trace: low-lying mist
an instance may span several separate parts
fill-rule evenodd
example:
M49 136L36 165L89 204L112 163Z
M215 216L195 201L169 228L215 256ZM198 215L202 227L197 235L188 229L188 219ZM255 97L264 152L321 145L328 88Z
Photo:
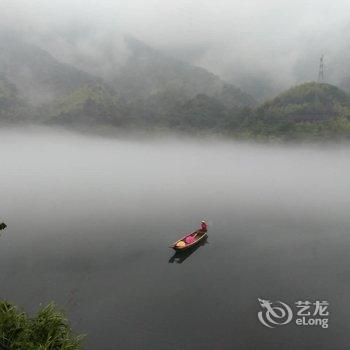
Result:
M2 129L0 133L1 177L1 218L14 222L23 218L37 224L49 218L59 225L68 225L72 221L106 221L118 223L119 218L157 220L161 217L167 217L170 225L175 225L184 220L195 222L204 217L213 223L217 221L244 217L248 220L253 211L261 215L288 216L295 219L309 219L316 215L326 220L347 219L350 206L348 180L350 169L348 160L350 152L349 146L290 146L262 145L214 140L193 140L182 138L142 139L115 139L80 135L52 129Z

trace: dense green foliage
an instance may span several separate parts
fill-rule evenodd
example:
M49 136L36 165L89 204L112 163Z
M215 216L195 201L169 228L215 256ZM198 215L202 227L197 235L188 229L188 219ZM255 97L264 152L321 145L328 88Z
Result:
M47 115L47 122L62 124L73 124L77 125L82 124L86 125L107 124L111 124L116 126L120 126L124 124L128 117L127 108L108 86L104 84L90 83L80 87L64 98L58 100L57 102L42 109L41 114Z
M74 335L71 330L68 322L64 315L52 304L50 304L40 309L36 315L32 318L11 304L5 301L0 301L0 344L12 350L75 350L82 349L81 344L82 337Z
M232 85L228 84L224 84L222 88L214 94L214 97L228 109L236 108L255 107L257 103L254 98L250 95L243 92L239 89Z
M245 121L241 126L248 137L260 138L297 139L323 139L350 138L349 128L350 108L350 100L346 93L334 86L327 84L320 84L312 82L295 87L278 96L274 99L265 103L254 111Z
M225 120L229 117L228 112L224 105L214 98L203 95L198 95L180 106L173 116L172 126L177 127L184 130L193 128L200 129L217 131L223 129L225 124Z
M217 97L211 97L204 94L199 94L190 99L182 90L166 90L150 96L146 99L141 99L128 102L118 97L112 88L103 83L89 83L82 86L63 98L58 99L55 103L46 105L37 110L37 115L42 115L38 119L47 123L79 127L110 126L127 128L156 129L163 128L191 132L212 132L229 135L238 138L249 138L265 140L325 140L350 138L350 100L346 93L334 86L327 84L308 83L293 88L256 108L242 107L233 104L231 108ZM17 110L20 105L15 88L10 84L4 82L0 89L0 103L2 103L2 116Z

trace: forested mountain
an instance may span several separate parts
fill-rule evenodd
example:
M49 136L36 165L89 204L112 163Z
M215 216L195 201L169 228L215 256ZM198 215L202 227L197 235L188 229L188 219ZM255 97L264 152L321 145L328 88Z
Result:
M337 87L329 84L311 82L294 87L276 97L272 100L264 104L258 109L258 113L273 118L282 118L291 121L319 121L326 120L338 114L339 108L344 107L349 108L349 96Z
M161 94L165 91L180 91L185 98L192 98L199 94L203 94L221 99L224 104L239 106L254 106L256 102L253 97L243 92L234 86L224 82L217 76L202 68L200 68L170 57L156 50L133 38L126 38L125 40L129 53L129 57L123 66L117 71L112 83L113 86L119 95L129 100L141 99L146 100L151 97Z
M82 85L97 79L73 67L58 61L45 51L34 45L30 45L10 32L0 32L0 75L6 77L16 88L20 96L29 103L33 105L38 105L50 102L57 98L65 96Z
M253 136L268 137L275 137L289 139L307 138L324 139L336 137L350 137L350 99L348 95L337 87L329 84L323 84L312 82L294 87L276 97L257 108L245 122L245 130Z
M25 116L25 108L28 107L19 97L16 87L5 78L0 76L0 120L8 122L19 120L22 120Z
M127 38L126 43L129 50L129 56L127 61L117 73L113 81L113 86L120 95L126 98L141 98L146 99L150 96L156 95L164 91L175 90L181 89L184 95L192 97L200 93L212 95L223 87L223 82L216 76L201 68L195 67L190 65L166 56L139 41L132 38Z
M140 122L150 124L158 123L162 125L177 125L183 127L185 123L180 114L182 107L200 95L211 97L229 109L233 108L252 107L257 106L254 98L232 85L224 82L217 76L203 69L169 57L133 38L127 38L126 43L129 53L129 57L123 66L118 69L110 82L115 90L129 105L134 115L138 116Z
M127 60L110 73L108 77L103 80L68 64L60 62L44 50L17 37L12 32L0 33L0 73L12 87L21 101L27 104L27 115L24 119L68 125L108 123L115 125L124 125L146 127L160 124L168 127L175 124L185 128L188 115L181 117L183 107L198 95L211 97L220 104L229 109L256 105L254 98L237 88L220 80L220 78L205 70L171 58L137 40L130 38L124 39L128 51ZM18 116L14 113L11 119L16 120Z
M229 109L228 109L217 99L203 94L199 94L185 102L181 101L181 96L177 99L172 100L172 103L168 103L171 99L171 95L162 95L167 107L160 110L159 109L155 120L150 112L143 121L147 121L148 125L160 126L178 130L197 131L201 130L222 131L227 123L232 116ZM158 107L162 105L162 101L154 103Z
M254 98L232 85L224 82L220 78L205 70L171 58L137 40L128 38L126 42L129 52L126 61L106 78L96 77L75 67L60 62L47 52L6 33L0 35L0 120L6 122L27 121L60 125L77 128L103 126L121 127L126 129L141 128L151 129L162 128L192 132L203 131L220 133L237 137L271 139L327 139L339 137L350 137L350 101L347 93L332 85L327 84L307 83L292 88L257 107Z
M76 89L70 94L61 99L57 99L54 103L43 107L40 114L45 116L44 120L49 123L65 125L73 125L77 126L81 125L88 126L92 126L102 124L108 124L116 126L120 126L125 125L129 122L128 118L130 117L126 105L116 96L114 90L105 84L93 82L95 83L86 84Z

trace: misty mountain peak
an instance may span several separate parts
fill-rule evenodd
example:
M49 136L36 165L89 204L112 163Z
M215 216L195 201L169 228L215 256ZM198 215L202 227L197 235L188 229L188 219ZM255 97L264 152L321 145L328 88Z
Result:
M15 85L20 95L31 104L38 105L52 101L58 97L63 96L82 85L95 79L84 72L66 64L60 62L46 51L21 39L16 35L5 32L0 35L0 74L7 77L8 80Z

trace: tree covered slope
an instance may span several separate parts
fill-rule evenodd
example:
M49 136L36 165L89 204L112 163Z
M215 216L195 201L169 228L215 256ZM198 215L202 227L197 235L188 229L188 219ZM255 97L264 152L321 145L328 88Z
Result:
M134 39L125 39L129 54L126 60L110 74L109 78L95 77L75 67L60 62L47 52L36 46L25 42L8 34L0 34L0 122L29 121L79 127L110 126L128 128L165 128L193 132L202 131L220 133L240 137L270 139L326 139L350 137L350 102L348 94L334 85L311 82L293 87L259 106L253 98L236 87L223 81L215 75L201 68L193 66L170 57Z
M323 84L312 82L294 87L281 94L272 100L265 103L256 109L245 122L244 128L249 135L253 137L275 137L285 139L303 139L307 138L316 139L346 138L350 137L350 98L346 93L337 87L329 84Z
M0 33L0 75L6 77L16 88L20 96L29 103L36 106L44 103L48 103L59 97L65 96L82 85L97 79L73 67L58 61L48 53L42 49L34 45L29 44L11 33Z

